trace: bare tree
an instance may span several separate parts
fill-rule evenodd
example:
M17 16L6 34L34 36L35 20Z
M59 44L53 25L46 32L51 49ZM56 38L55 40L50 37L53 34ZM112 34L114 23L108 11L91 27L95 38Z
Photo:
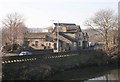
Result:
M4 20L2 22L3 26L2 35L3 44L7 43L8 44L10 45L17 44L21 37L22 40L24 36L24 32L25 33L27 28L26 27L24 23L24 18L20 15L16 13L12 14L8 14Z
M114 29L114 31L117 30L117 15L115 15L113 10L107 9L108 10L104 9L101 9L103 10L98 10L100 11L96 12L94 16L85 22L85 24L93 30L99 33L103 38L105 42L105 50L107 51L109 47L108 44L111 38L109 38L109 36L111 33L111 31L112 33ZM112 37L111 35L110 37ZM113 35L114 37L114 34Z

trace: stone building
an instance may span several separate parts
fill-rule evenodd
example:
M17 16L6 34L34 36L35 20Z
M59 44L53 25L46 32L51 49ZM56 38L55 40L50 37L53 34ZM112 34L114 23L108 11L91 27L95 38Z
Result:
M47 33L43 32L45 33L28 33L26 34L25 43L29 46L35 49L44 49L44 45L45 37Z
M75 25L77 24L62 23L54 23L54 27L55 26L52 32L46 35L46 39L44 43L45 46L47 46L49 42L50 46L49 44L49 49L50 47L54 49L55 52L70 51L76 50L78 49L87 48L88 46L88 40L89 38L87 33L83 33L80 27L81 26Z
M26 34L25 43L32 47L32 48L37 49L53 49L54 52L61 52L68 51L72 51L80 49L81 49L85 48L84 49L88 47L88 40L89 38L87 33L83 33L79 25L68 23L54 23L54 25L53 29L48 29L51 30L47 32L35 33L28 33Z

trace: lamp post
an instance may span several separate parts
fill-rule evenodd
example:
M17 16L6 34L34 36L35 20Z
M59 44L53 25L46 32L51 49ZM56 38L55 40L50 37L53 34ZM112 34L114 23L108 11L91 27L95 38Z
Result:
M56 29L57 29L56 37L57 41L57 52L59 52L59 30L58 29L59 25L59 21L57 20L51 20L52 22L57 21Z

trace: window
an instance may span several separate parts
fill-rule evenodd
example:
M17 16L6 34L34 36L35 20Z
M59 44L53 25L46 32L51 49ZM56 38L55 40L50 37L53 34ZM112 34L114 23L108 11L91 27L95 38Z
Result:
M38 47L38 41L35 41L35 47Z
M51 46L51 43L49 43L49 46Z
M49 43L46 43L46 47L48 44Z
M72 43L75 45L73 46L76 46L76 42Z
M81 45L81 42L79 42L79 45Z
M51 46L51 43L50 42L48 48L52 47Z
M78 42L78 46L82 45L81 44L81 42Z
M54 49L57 50L57 43L54 43Z
M34 46L34 44L31 45Z
M61 42L61 43L61 48L63 45L62 46L63 42Z

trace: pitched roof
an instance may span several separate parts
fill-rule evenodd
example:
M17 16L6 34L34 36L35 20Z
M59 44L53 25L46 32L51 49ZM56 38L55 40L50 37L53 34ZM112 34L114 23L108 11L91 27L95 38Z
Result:
M56 26L68 26L75 25L77 24L71 23L52 23Z
M61 41L67 42L71 43L72 41L60 35L58 35L58 39ZM56 38L56 34L49 34L51 35L46 35L49 37L54 40L56 40L57 36ZM51 40L50 39L50 41L51 41Z
M80 26L76 26L78 25L74 26L67 26L66 28L68 33L69 32L77 32L78 28L81 32L81 30Z
M43 33L28 33L26 34L26 38L32 39L39 38L45 38L45 37L47 33L45 32Z
M61 35L65 38L73 42L76 42L77 40L73 37L69 35L66 35L66 33L64 33L62 32L62 33L58 33ZM68 34L68 33L67 34Z
M81 28L79 27L81 26L75 25L71 25L69 26L65 26L55 27L53 31L51 32L56 32L57 31L57 27L59 32L63 32L64 30L61 28L66 28L66 32L78 32L76 31L82 32Z

